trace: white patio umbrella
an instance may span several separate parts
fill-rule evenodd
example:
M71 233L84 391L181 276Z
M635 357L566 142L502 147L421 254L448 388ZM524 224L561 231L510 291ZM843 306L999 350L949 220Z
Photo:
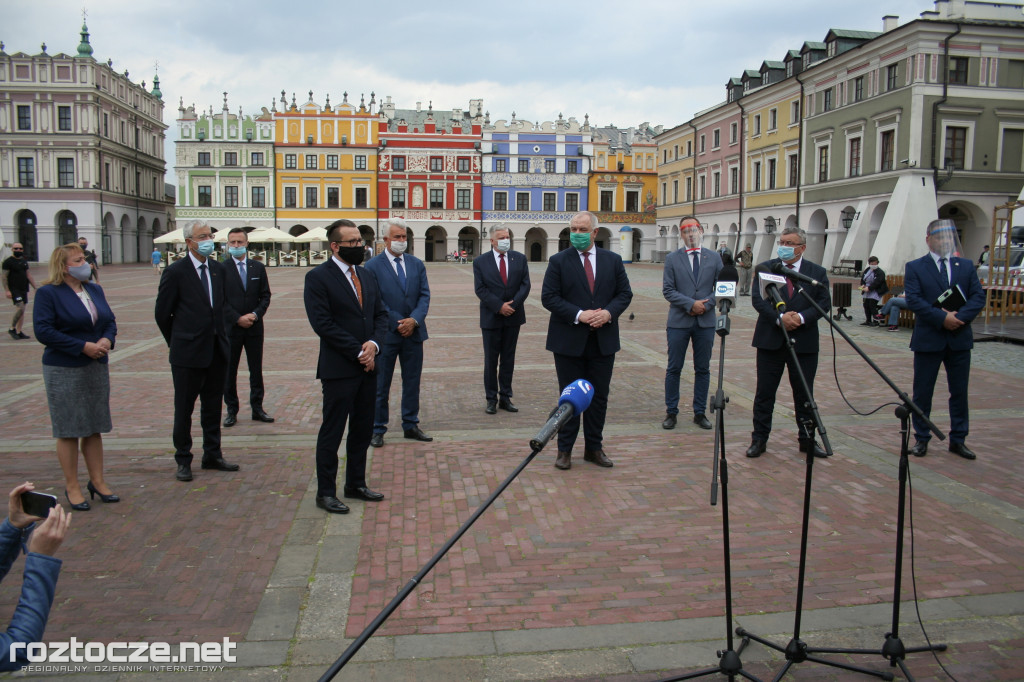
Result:
M157 237L153 239L153 243L164 244L177 243L184 242L183 230L179 228L163 235Z
M330 241L328 235L324 227L317 227L294 238L295 242L303 243L320 242Z
M290 243L296 241L295 237L288 233L275 227L267 227L265 228L259 228L249 233L248 237L250 242L261 242Z

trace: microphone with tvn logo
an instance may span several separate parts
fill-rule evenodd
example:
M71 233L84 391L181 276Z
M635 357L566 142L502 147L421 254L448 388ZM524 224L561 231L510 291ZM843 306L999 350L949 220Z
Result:
M758 277L759 289L762 298L770 303L780 315L786 312L786 306L781 296L778 291L778 285L786 285L786 277L772 273L769 267L763 264L760 264L755 267L755 273Z
M736 276L731 274L726 275L727 279L721 279L716 282L714 293L720 315L716 319L716 332L719 336L724 337L730 333L730 326L729 311L736 303Z
M591 383L583 379L578 379L566 386L561 393L557 407L550 416L547 422L538 433L530 442L530 446L534 453L539 452L568 420L586 410L593 400L594 389Z

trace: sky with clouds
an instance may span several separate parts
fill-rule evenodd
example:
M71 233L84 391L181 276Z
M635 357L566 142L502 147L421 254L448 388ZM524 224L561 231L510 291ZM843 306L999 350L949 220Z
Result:
M521 0L517 2L371 2L299 0L288 2L217 0L0 0L0 36L7 52L38 53L44 41L50 54L76 54L84 5L96 60L112 59L117 71L129 70L132 81L151 83L157 61L166 110L170 166L179 98L202 109L221 110L224 90L232 112L257 113L283 90L303 103L311 89L318 104L327 93L336 105L346 90L352 102L375 91L378 102L390 95L399 109L432 102L436 110L467 109L469 100L482 98L492 120L516 118L537 121L589 114L591 124L626 127L646 121L669 128L724 100L726 80L767 60L781 60L788 49L798 49L805 40L822 41L830 28L880 31L884 14L898 15L902 25L934 7L932 0L864 0L848 3L796 0L765 3L752 0L649 0L640 3Z

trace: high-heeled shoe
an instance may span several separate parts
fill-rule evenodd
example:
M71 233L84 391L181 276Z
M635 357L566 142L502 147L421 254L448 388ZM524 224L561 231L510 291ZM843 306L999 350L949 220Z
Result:
M92 500L98 495L103 503L115 503L120 501L120 497L114 494L105 495L97 490L90 480L87 485L87 489L90 493Z
M78 511L87 511L92 508L87 500L83 500L83 502L78 504L71 503L67 490L65 488L65 496L71 508L72 509Z

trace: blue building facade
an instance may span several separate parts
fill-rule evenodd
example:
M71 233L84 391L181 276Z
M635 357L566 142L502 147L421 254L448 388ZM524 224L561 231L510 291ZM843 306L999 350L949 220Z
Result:
M497 226L510 229L514 249L523 251L531 261L544 261L559 250L568 246L568 224L573 214L589 207L588 179L593 157L592 131L587 118L582 125L573 117L537 123L516 119L514 112L512 119L496 121L493 125L486 120L482 132L482 172L483 227L487 235Z

